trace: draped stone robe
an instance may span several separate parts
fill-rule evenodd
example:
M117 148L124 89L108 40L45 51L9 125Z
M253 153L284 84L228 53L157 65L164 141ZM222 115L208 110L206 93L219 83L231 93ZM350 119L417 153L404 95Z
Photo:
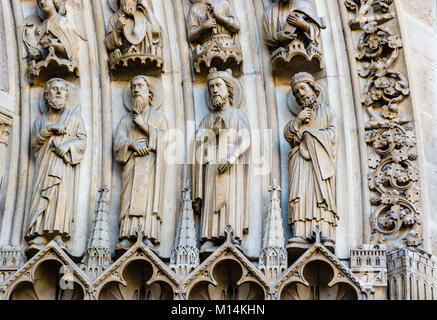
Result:
M143 53L158 54L159 52L154 52L157 50L161 48L163 44L162 31L160 26L156 20L152 17L149 17L145 10L142 6L137 6L137 10L133 18L128 17L128 22L121 33L117 33L116 28L118 17L118 12L111 16L109 20L106 38L106 43L109 50L112 51L119 48L122 54L126 53L132 45L135 45L138 50ZM151 48L155 46L155 51Z
M310 31L307 33L296 30L297 39L304 43L307 47L311 42L314 46L319 47L320 39L320 23L315 10L314 5L309 2L310 0L294 0L286 4L281 2L277 2L268 7L263 17L264 37L267 45L274 49L281 47L285 47L289 44L283 42L278 39L277 32L296 29L296 28L288 24L287 19L290 14L295 13L303 18L310 24Z
M336 165L335 160L336 152L335 148L336 140L335 112L328 106L320 104L313 114L309 123L298 126L295 120L290 121L285 127L284 134L292 149L289 155L289 222L292 226L294 237L301 237L305 239L310 239L313 228L318 224L322 231L323 236L333 239L338 218L336 209L335 184Z
M201 240L213 240L224 237L224 230L227 225L231 225L236 239L242 239L244 233L248 233L249 217L250 171L250 129L246 115L241 111L231 106L222 112L211 113L203 118L198 128L194 153L196 157L193 170L193 199L202 199L201 226ZM232 154L236 155L237 161L233 164L221 175L218 171L218 162ZM198 141L199 137L206 130L210 130L204 141ZM235 153L240 146L240 153Z
M35 121L32 130L32 138L31 145L36 159L34 181L30 205L29 222L26 236L28 240L41 235L52 235L61 234L64 239L70 239L71 225L73 217L75 198L75 167L80 163L84 156L86 148L86 131L81 114L66 107L58 119L51 119L52 115L42 114ZM46 128L49 124L64 124L67 130L67 134L60 136L49 134ZM66 160L62 159L55 154L52 146L52 142L60 144L68 145L68 151L66 155Z
M159 243L163 201L164 167L164 136L168 128L167 120L164 114L149 106L142 116L145 124L149 125L149 134L147 135L133 122L132 113L128 114L121 119L115 134L114 147L116 158L122 165L122 180L121 203L119 223L120 229L119 239L128 238L135 238L140 224L144 231L145 237L155 243ZM145 157L137 156L129 147L129 143L133 140L144 144L152 151Z
M188 20L188 28L190 33L194 29L200 28L209 18L209 7L203 3L200 2L193 4L190 10ZM236 29L240 29L240 24L238 18L235 13L233 8L227 0L212 0L213 5L218 13L222 16L226 17L231 25ZM198 39L190 39L191 42L201 44L210 39L214 36L226 36L231 38L234 40L234 44L240 44L237 42L238 36L238 32L234 32L230 30L225 26L218 21L217 22L216 32L212 31L206 32Z

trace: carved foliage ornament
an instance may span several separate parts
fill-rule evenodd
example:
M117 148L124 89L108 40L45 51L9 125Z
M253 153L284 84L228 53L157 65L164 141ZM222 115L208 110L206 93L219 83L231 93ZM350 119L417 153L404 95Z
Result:
M387 243L389 250L401 246L420 247L422 243L420 210L420 190L418 186L419 170L415 163L418 157L415 150L416 140L412 121L402 114L401 104L410 92L408 80L401 72L391 69L398 56L403 45L399 35L392 35L388 29L380 25L395 17L390 8L392 0L345 1L346 9L358 13L350 23L351 28L355 30L359 29L363 32L359 39L356 58L361 64L359 75L367 81L362 96L362 104L366 109L370 119L365 125L366 132L366 142L369 146L368 163L370 170L368 177L369 187L373 194L371 199L372 211L370 222L372 235L370 240L376 243Z

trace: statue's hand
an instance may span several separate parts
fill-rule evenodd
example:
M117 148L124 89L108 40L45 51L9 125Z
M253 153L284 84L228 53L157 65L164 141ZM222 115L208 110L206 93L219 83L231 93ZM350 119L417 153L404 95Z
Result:
M48 125L47 128L48 131L56 135L62 135L66 134L66 129L65 125L61 124L51 124L53 125Z
M127 19L124 13L120 12L118 15L117 21L116 24L116 30L120 32L121 32L127 23Z
M305 123L307 123L310 119L312 115L312 112L310 108L304 108L299 114L297 118L297 120L300 124Z
M212 18L208 19L203 25L203 29L207 30L208 29L212 29L217 27L217 24L216 19Z
M231 165L231 161L228 159L224 159L220 161L218 165L218 170L220 174L224 173Z
M60 144L53 143L53 149L55 154L60 157L60 158L65 160L65 156L67 153L69 149L68 145L66 144Z
M294 40L296 37L296 35L297 34L286 31L280 31L276 33L278 40L281 42L290 42Z
M138 126L143 128L147 128L147 126L145 124L143 117L138 113L134 113L133 118L133 122Z
M310 31L309 30L309 25L302 17L292 13L287 18L287 22L291 25L306 32Z
M130 146L133 151L138 154L138 156L144 157L148 155L150 152L149 148L145 145L141 143L139 143L135 141L133 141Z

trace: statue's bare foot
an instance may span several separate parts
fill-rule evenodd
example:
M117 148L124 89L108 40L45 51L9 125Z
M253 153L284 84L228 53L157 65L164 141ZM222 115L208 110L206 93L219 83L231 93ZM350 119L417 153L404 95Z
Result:
M30 241L29 244L31 246L43 246L47 244L48 243L48 239L47 238L43 236L39 236Z
M129 248L133 246L133 242L131 240L127 239L123 239L122 241L117 244L115 248L116 250L123 249L128 250Z
M294 237L290 239L289 238L288 243L307 244L310 243L302 237Z
M58 235L53 239L62 249L66 249L66 246L64 241L63 240L61 235Z
M210 251L215 247L215 243L212 241L209 240L204 242L200 249L200 252L205 252Z
M150 239L145 239L144 242L145 245L149 247L153 248L154 246Z

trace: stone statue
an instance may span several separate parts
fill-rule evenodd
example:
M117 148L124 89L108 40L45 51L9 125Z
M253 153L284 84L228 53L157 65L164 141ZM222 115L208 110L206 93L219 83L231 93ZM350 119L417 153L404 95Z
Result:
M201 72L203 63L207 69L211 67L214 60L220 61L220 65L213 65L224 70L226 67L238 69L242 60L241 48L239 40L240 22L231 5L228 0L194 0L188 16L188 38L194 48L193 52L194 68L197 73Z
M131 100L129 108L130 112L121 119L116 130L114 141L114 148L117 161L122 164L122 180L121 205L119 223L120 230L119 237L121 241L115 249L126 249L132 246L136 239L139 231L143 234L145 244L152 246L159 243L163 209L162 201L164 178L164 137L168 129L167 117L153 105L154 97L154 90L151 79L145 76L135 76L130 83Z
M290 63L290 68L296 72L301 71L313 72L317 71L323 67L323 58L320 45L321 43L320 32L323 27L321 23L316 11L313 0L273 0L276 2L266 9L263 19L265 42L272 52L272 61L274 64L279 63ZM280 68L281 64L276 67Z
M312 237L313 230L318 225L322 233L322 242L327 247L333 248L335 241L335 230L338 218L336 207L335 187L336 165L335 157L336 153L336 116L334 110L325 104L318 104L317 99L320 93L316 86L313 76L307 73L298 73L293 78L291 84L293 93L299 107L296 113L296 119L289 122L284 129L284 135L291 147L289 158L289 222L292 228L293 238L289 240L289 246L307 244Z
M70 239L71 227L74 212L75 168L83 159L87 145L87 138L85 126L80 113L72 109L69 105L69 101L72 100L69 83L62 79L54 78L48 81L44 89L43 98L47 110L43 110L43 114L37 117L33 125L31 145L35 156L35 174L30 204L29 221L25 237L29 244L39 249L51 239L55 240L61 247L65 247L64 241Z
M109 20L106 38L106 44L110 53L109 57L110 61L111 69L117 69L145 67L151 73L161 73L163 65L162 51L163 47L163 39L161 26L155 17L152 9L147 0L117 0L116 3L112 3L112 8L117 10ZM141 62L138 66L137 61Z
M41 73L42 79L40 80L48 79L53 76L69 75L73 74L78 76L78 56L77 38L78 36L84 40L86 39L78 33L74 27L74 23L67 17L66 0L37 0L38 6L43 14L42 20L36 16L32 16L25 19L23 23L23 41L28 53L30 72L32 78L39 78Z
M250 173L249 168L251 140L249 122L244 112L239 109L242 99L242 89L238 79L234 78L231 71L221 72L212 67L207 78L208 88L207 94L208 106L211 112L202 119L196 133L195 144L195 159L193 171L193 192L194 206L197 212L201 211L201 239L203 243L200 252L211 251L218 240L222 240L225 236L224 230L228 224L235 230L234 234L236 243L240 243L244 233L248 233L249 207L249 197Z

